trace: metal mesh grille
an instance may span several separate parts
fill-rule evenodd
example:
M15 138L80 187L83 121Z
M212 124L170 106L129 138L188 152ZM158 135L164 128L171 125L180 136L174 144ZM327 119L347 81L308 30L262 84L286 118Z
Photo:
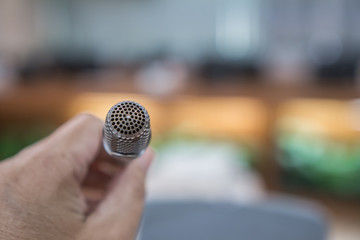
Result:
M145 109L140 105L134 102L126 101L113 106L110 117L110 121L113 128L118 132L123 135L130 135L138 133L144 126L146 122L147 113Z
M129 154L136 155L146 148L149 143L151 135L149 115L145 108L135 102L129 101L125 101L116 104L110 109L107 115L104 130L104 139L111 151L122 154Z

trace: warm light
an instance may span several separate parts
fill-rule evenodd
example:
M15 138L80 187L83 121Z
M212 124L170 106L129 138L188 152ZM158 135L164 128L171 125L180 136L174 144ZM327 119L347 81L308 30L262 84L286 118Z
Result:
M120 101L126 100L130 100L138 102L148 110L151 118L151 124L154 134L172 131L184 133L188 135L237 139L247 139L253 141L262 141L266 130L267 118L265 107L260 101L251 98L233 97L192 97L186 96L168 100L154 99L140 95L132 94L86 93L80 95L74 99L68 107L68 117L71 117L81 112L90 112L103 120L111 106Z

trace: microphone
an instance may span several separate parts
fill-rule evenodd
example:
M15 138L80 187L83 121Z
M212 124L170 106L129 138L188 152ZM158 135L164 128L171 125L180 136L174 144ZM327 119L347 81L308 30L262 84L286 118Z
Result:
M150 118L148 113L144 107L137 103L132 101L123 101L113 105L107 114L103 130L103 145L106 152L120 162L127 163L143 154L149 144L151 137Z

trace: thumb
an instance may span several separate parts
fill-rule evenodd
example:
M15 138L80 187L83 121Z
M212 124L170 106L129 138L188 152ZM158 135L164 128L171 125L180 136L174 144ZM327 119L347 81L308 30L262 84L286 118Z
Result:
M56 131L46 138L35 144L25 149L15 156L15 161L12 161L13 164L17 164L26 168L32 165L43 178L43 174L51 175L52 177L59 177L60 179L64 179L70 176L74 177L80 182L85 176L89 165L94 159L101 148L102 130L103 122L99 119L89 114L80 114L58 128Z
M147 151L139 158L131 162L120 176L115 180L113 187L94 213L88 217L85 227L80 236L80 239L105 239L109 240L114 239L135 239L143 209L145 194L145 181L147 172L154 156L153 150L147 148Z

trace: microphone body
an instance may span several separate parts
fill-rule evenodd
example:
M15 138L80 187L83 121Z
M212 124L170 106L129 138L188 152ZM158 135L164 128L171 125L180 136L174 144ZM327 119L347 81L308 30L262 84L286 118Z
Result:
M118 103L111 107L111 108L107 114L103 130L103 142L104 148L108 154L120 162L127 163L143 154L150 142L151 137L150 118L148 113L144 107L137 103L132 101L124 101Z

